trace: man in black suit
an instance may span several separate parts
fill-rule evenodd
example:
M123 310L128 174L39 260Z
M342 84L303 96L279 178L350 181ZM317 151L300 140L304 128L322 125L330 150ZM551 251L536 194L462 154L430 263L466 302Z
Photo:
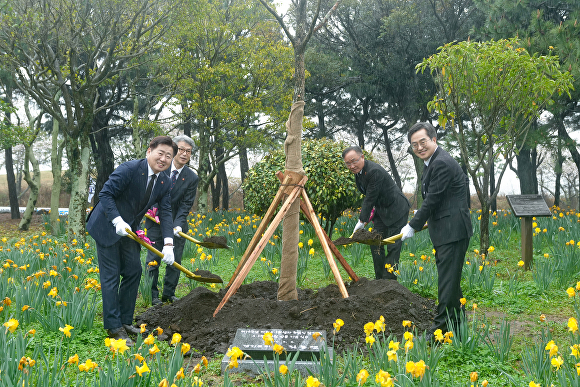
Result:
M132 326L135 306L142 269L140 258L140 244L126 237L126 228L136 231L147 209L154 203L159 203L159 216L166 225L162 230L164 241L163 253L164 257L163 262L168 265L173 264L173 234L171 225L170 180L162 171L168 168L178 147L168 136L159 136L150 141L146 159L132 160L121 164L109 177L99 194L99 202L90 213L87 222L87 230L96 242L103 304L103 324L110 338L126 340L128 347L134 344L126 333L139 334L139 329Z
M199 177L186 165L190 159L194 143L190 136L176 136L173 140L177 145L178 151L173 160L171 168L166 171L172 182L170 194L171 198L172 226L174 233L175 246L174 251L175 261L181 265L181 261L185 243L185 239L179 236L179 232L187 233L188 229L187 218L195 199ZM166 301L172 302L178 299L174 294L179 280L180 271L172 266L167 266L164 278L163 294L160 301L158 286L159 263L160 259L157 255L149 251L146 260L149 274L152 279L152 304L156 305ZM145 224L148 237L156 244L161 243L162 236L160 226L148 218Z
M473 233L466 193L468 181L459 164L444 150L437 146L436 130L430 123L420 122L411 127L408 133L408 139L415 154L425 162L425 168L421 179L423 203L409 223L401 231L404 240L414 235L415 230L420 230L427 221L430 237L436 251L435 256L438 273L438 306L434 321L427 333L428 340L432 340L434 330L441 329L443 333L454 329L456 333L458 325L464 317L464 308L459 301L463 297L460 284L462 269L470 238ZM449 316L451 326L446 325Z
M395 182L383 167L369 160L365 160L364 155L360 147L352 146L345 149L342 154L342 158L350 171L355 174L355 180L358 188L365 196L362 204L358 222L354 229L353 233L363 228L371 219L371 213L374 207L373 223L375 231L381 234L383 239L396 234L407 222L410 206L409 202ZM399 261L402 243L399 239L396 243L387 245L387 253L386 257L384 246L371 246L375 275L376 279L396 279L394 272Z

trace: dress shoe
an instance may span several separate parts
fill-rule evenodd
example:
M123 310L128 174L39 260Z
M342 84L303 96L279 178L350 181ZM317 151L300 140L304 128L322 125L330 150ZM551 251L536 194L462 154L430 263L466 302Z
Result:
M155 306L163 303L162 302L159 298L153 298L152 301L152 305Z
M127 346L130 347L134 346L134 342L128 337L127 333L123 327L118 327L120 328L106 330L108 335L110 339L120 340L119 339L125 340Z
M164 302L168 302L172 303L179 300L179 298L175 296L170 296L172 297L162 297L162 301Z
M135 327L131 325L123 324L123 327L128 334L130 334L139 335L141 332L140 328Z

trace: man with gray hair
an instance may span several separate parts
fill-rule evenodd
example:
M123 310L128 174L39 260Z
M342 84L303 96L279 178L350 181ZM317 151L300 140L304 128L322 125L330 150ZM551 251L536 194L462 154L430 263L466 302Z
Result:
M190 160L194 143L190 137L184 135L176 136L173 140L177 145L178 151L173 159L171 168L166 170L171 180L171 188L170 192L175 246L174 251L175 262L181 264L181 261L185 243L185 239L179 236L179 232L187 233L188 229L187 218L195 199L198 182L198 176L191 170L187 164ZM152 304L156 305L167 301L172 302L178 299L174 294L179 280L180 271L172 266L166 266L162 296L160 301L158 286L159 262L161 258L149 251L146 258L148 272L152 280ZM159 225L147 218L145 225L149 239L154 242L154 246L159 245L161 234Z

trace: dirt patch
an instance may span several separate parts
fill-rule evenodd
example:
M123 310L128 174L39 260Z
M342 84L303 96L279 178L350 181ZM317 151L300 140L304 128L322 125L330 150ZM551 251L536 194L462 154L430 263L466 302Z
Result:
M198 287L181 299L171 304L163 304L150 308L136 317L137 326L144 323L151 329L159 326L164 329L164 337L170 339L173 333L180 333L184 342L188 342L192 347L207 356L225 352L232 343L237 328L276 329L313 329L326 330L327 337L332 337L333 324L339 317L345 324L335 338L335 349L341 351L356 345L365 346L364 324L370 321L374 322L384 315L387 334L392 333L401 338L405 330L402 324L402 320L411 320L421 333L430 326L435 308L434 301L422 297L411 292L394 280L370 280L362 277L359 281L345 285L350 297L342 299L338 286L333 284L315 291L311 289L300 289L298 301L276 301L278 284L270 281L256 282L241 286L214 318L213 313L228 289L221 289L218 294L204 287Z
M203 243L207 244L211 244L214 245L214 248L228 248L227 241L227 239L223 236L213 236L208 238L204 238Z

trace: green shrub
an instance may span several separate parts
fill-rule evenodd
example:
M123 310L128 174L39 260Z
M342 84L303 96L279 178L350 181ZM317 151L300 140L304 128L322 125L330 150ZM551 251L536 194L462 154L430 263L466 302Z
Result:
M322 217L321 223L329 236L337 219L345 209L360 207L363 197L356 187L354 177L344 164L341 155L347 144L326 139L302 140L302 157L303 167L308 178L306 185L306 191L317 215ZM279 149L267 155L250 170L243 184L245 209L249 212L262 215L266 212L275 196L280 184L275 172L284 171L285 157L283 149ZM365 153L365 159L369 156Z

